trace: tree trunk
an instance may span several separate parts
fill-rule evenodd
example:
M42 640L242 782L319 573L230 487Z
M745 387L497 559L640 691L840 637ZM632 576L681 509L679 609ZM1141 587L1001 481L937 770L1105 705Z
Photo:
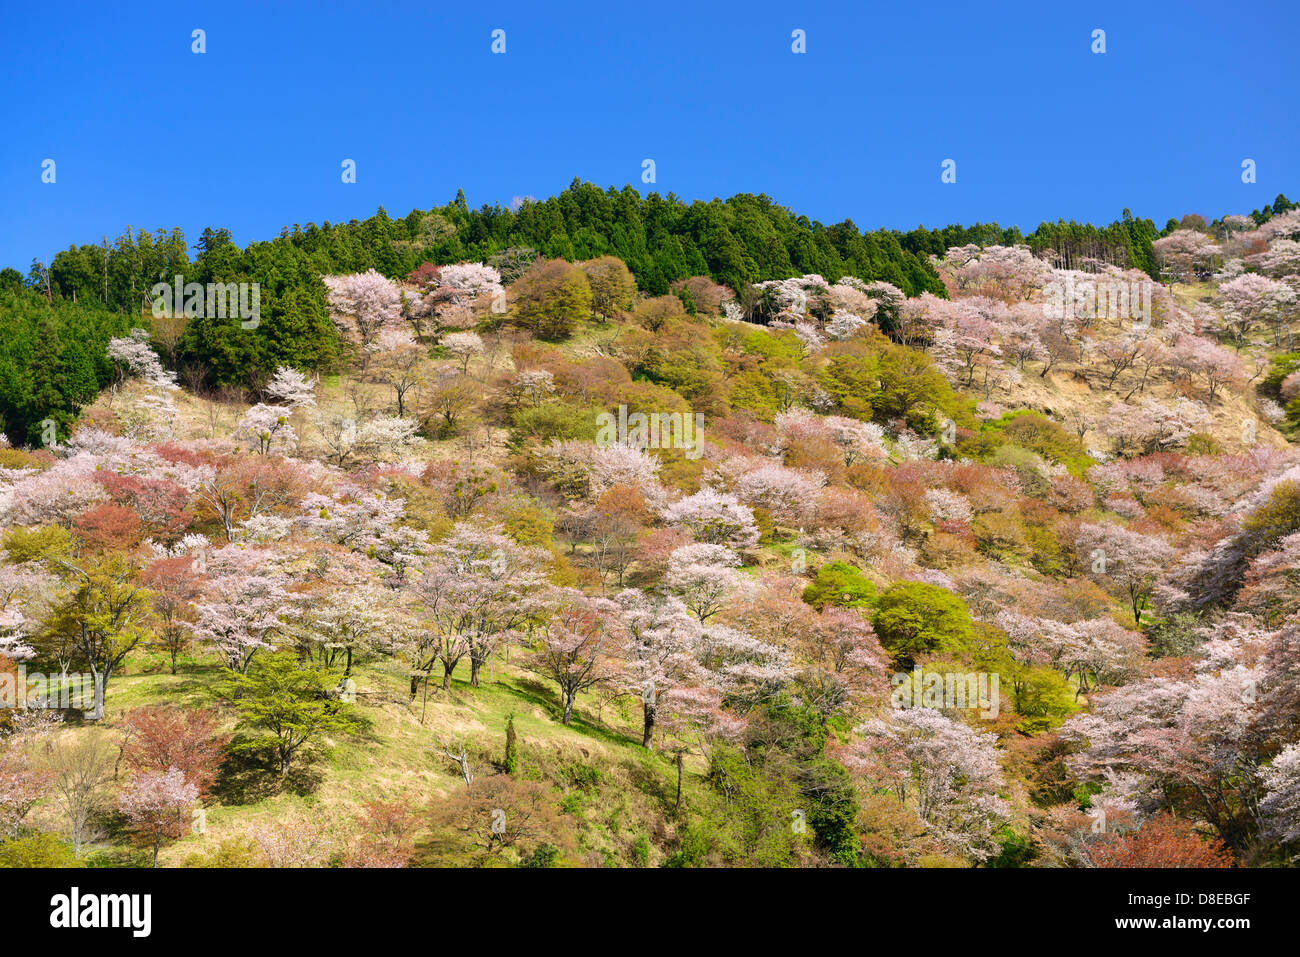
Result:
M643 737L642 746L647 749L651 748L652 734L655 722L655 710L648 704L643 703Z

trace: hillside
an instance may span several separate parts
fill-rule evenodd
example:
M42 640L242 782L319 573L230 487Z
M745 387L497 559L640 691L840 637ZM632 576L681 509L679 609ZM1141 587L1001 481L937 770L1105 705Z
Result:
M1105 230L1045 226L1028 238L992 226L893 235L811 224L757 196L692 205L575 185L562 196L512 212L452 205L402 220L300 230L244 250L206 233L185 302L138 310L139 287L119 301L71 301L94 278L93 245L61 254L44 289L16 285L0 293L0 323L58 338L57 362L39 362L36 333L13 339L0 381L23 384L0 455L0 689L0 845L0 866L745 866L1004 867L1281 866L1294 861L1300 834L1300 595L1294 570L1300 553L1300 356L1292 341L1300 302L1300 214L1284 200L1255 217L1189 218L1157 231L1132 218ZM213 315L212 282L258 282L262 313ZM107 689L101 706L16 707L82 680Z

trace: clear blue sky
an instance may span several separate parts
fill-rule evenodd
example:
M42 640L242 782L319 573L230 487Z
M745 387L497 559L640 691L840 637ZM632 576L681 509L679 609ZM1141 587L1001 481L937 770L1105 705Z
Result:
M1300 195L1300 127L1297 123L1300 17L1296 0L1228 2L908 2L823 4L784 2L435 3L253 2L122 4L99 2L10 4L0 36L3 142L0 146L0 264L27 270L32 258L133 227L181 226L192 243L203 226L228 226L238 242L273 237L282 225L367 217L381 204L394 216L448 201L463 187L471 206L560 192L573 178L697 198L757 191L820 221L903 228L994 220L1030 229L1045 217L1110 222L1125 206L1162 224L1171 216L1250 211L1282 193ZM490 53L492 29L506 29L507 54ZM944 158L957 160L957 184L939 182ZM1257 160L1258 183L1241 183L1242 159ZM657 184L639 182L644 157L657 163ZM791 30L806 30L807 54L791 53ZM357 184L339 181L344 158L357 161ZM207 53L190 53L193 29L206 29ZM1107 53L1090 52L1092 29L1106 30ZM57 183L41 183L41 162L56 160Z

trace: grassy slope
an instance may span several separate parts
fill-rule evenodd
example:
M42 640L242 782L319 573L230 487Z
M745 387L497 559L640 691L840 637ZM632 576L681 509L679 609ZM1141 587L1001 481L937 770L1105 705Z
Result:
M217 802L207 809L206 834L191 834L162 850L159 866L178 865L191 855L214 849L223 840L243 834L253 824L302 813L336 822L345 830L366 801L405 798L417 807L435 802L462 785L458 766L439 751L442 745L466 748L475 776L495 773L503 752L507 717L514 714L520 757L519 777L554 783L558 799L579 835L580 856L598 861L632 863L632 847L653 828L651 865L661 856L653 847L671 834L676 771L669 756L642 750L638 738L639 703L629 698L607 703L586 695L570 728L561 725L555 693L533 675L499 657L476 690L465 680L454 679L449 693L432 681L427 700L422 695L410 701L406 673L386 660L363 665L356 671L358 708L373 724L366 735L329 742L329 753L306 763L286 787L272 776L258 774L218 788ZM98 735L116 747L121 719L129 708L160 704L196 707L215 704L221 669L215 663L183 661L180 675L154 669L161 662L143 656L109 688L106 718L100 725L71 727L64 734L84 736ZM138 862L124 838L114 834L100 847L112 860ZM577 766L592 766L600 771L600 787L582 789L570 771ZM688 773L683 791L686 804L701 786L697 772ZM33 823L57 824L53 807L34 811Z
M477 774L491 774L503 751L505 721L513 713L520 743L521 776L554 782L580 834L581 855L589 861L633 863L632 846L653 831L649 864L658 863L673 831L672 801L676 774L669 758L640 749L637 701L629 699L603 704L589 695L582 700L572 728L561 726L555 693L531 675L499 658L479 689L470 688L460 675L448 694L432 683L428 700L409 701L406 673L390 661L363 665L358 671L358 705L374 725L366 737L335 742L330 754L309 768L319 782L309 794L248 792L236 804L231 798L208 809L206 834L191 835L164 850L159 863L174 865L262 822L301 812L346 822L356 817L363 801L406 796L416 803L435 802L462 784L458 767L438 750L441 745L465 745ZM116 741L115 726L127 709L146 704L207 705L217 701L218 665L193 661L184 664L180 676L170 676L160 662L139 654L110 690L107 718L102 727L71 729L71 734L103 734ZM990 399L1011 408L1038 408L1060 420L1074 409L1084 409L1094 422L1121 394L1075 375L1071 364L1061 365L1045 380L1032 365L1018 384L995 390ZM216 405L185 393L179 397L178 439L228 436L245 406ZM1240 448L1241 421L1257 418L1249 389L1226 394L1215 403L1213 433L1228 451ZM333 375L322 380L317 393L322 410L349 410L348 381ZM420 460L456 455L456 443L419 440L408 457ZM583 790L574 784L569 769L575 765L595 766L603 776L600 788ZM591 353L591 337L607 335L609 326L578 334L562 347L571 354ZM385 385L369 381L360 385L371 408L384 408L391 394ZM303 422L298 456L310 457L323 451ZM689 766L684 801L689 804L702 788L698 767ZM1205 297L1207 291L1181 286L1175 293L1184 308ZM1260 419L1258 433L1262 442L1284 446L1285 439ZM785 547L764 549L762 561L783 561ZM1162 400L1172 397L1167 383L1148 390ZM499 435L485 458L497 458L504 447ZM508 355L499 354L496 369L510 366ZM1102 335L1119 334L1119 329L1097 328ZM470 372L487 379L481 365ZM1090 442L1105 439L1090 432Z

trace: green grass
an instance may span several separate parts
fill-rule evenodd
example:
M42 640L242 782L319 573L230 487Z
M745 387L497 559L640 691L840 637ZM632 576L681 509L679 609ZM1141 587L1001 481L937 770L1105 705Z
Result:
M441 752L441 747L465 748L475 777L501 773L507 719L513 714L519 747L519 777L552 784L555 798L577 833L579 850L577 859L630 864L655 863L668 853L662 842L675 831L674 797L677 774L670 756L640 748L640 701L630 697L603 701L591 695L581 696L570 727L560 724L561 708L553 686L519 667L516 652L509 666L500 655L481 674L482 687L471 688L467 663L459 666L448 691L441 690L440 674L429 682L427 701L423 691L411 701L407 670L389 658L366 662L354 669L358 709L371 723L367 733L328 742L324 752L306 758L285 783L272 774L250 773L251 787L218 788L219 800L206 808L206 832L189 835L162 850L159 866L177 866L192 855L213 851L224 840L241 836L253 825L300 814L334 822L346 831L367 801L404 799L417 808L429 806L464 786L458 766ZM224 707L220 693L224 669L214 660L182 659L179 674L171 676L169 662L148 654L137 654L126 674L116 675L109 687L105 718L100 724L69 727L69 734L105 734L116 744L122 718L129 709L145 706ZM99 848L95 858L102 866L130 866L139 855L119 833ZM682 803L687 805L703 785L698 768L689 762ZM648 824L660 835L660 847L646 837ZM234 731L233 714L226 708L226 730Z

